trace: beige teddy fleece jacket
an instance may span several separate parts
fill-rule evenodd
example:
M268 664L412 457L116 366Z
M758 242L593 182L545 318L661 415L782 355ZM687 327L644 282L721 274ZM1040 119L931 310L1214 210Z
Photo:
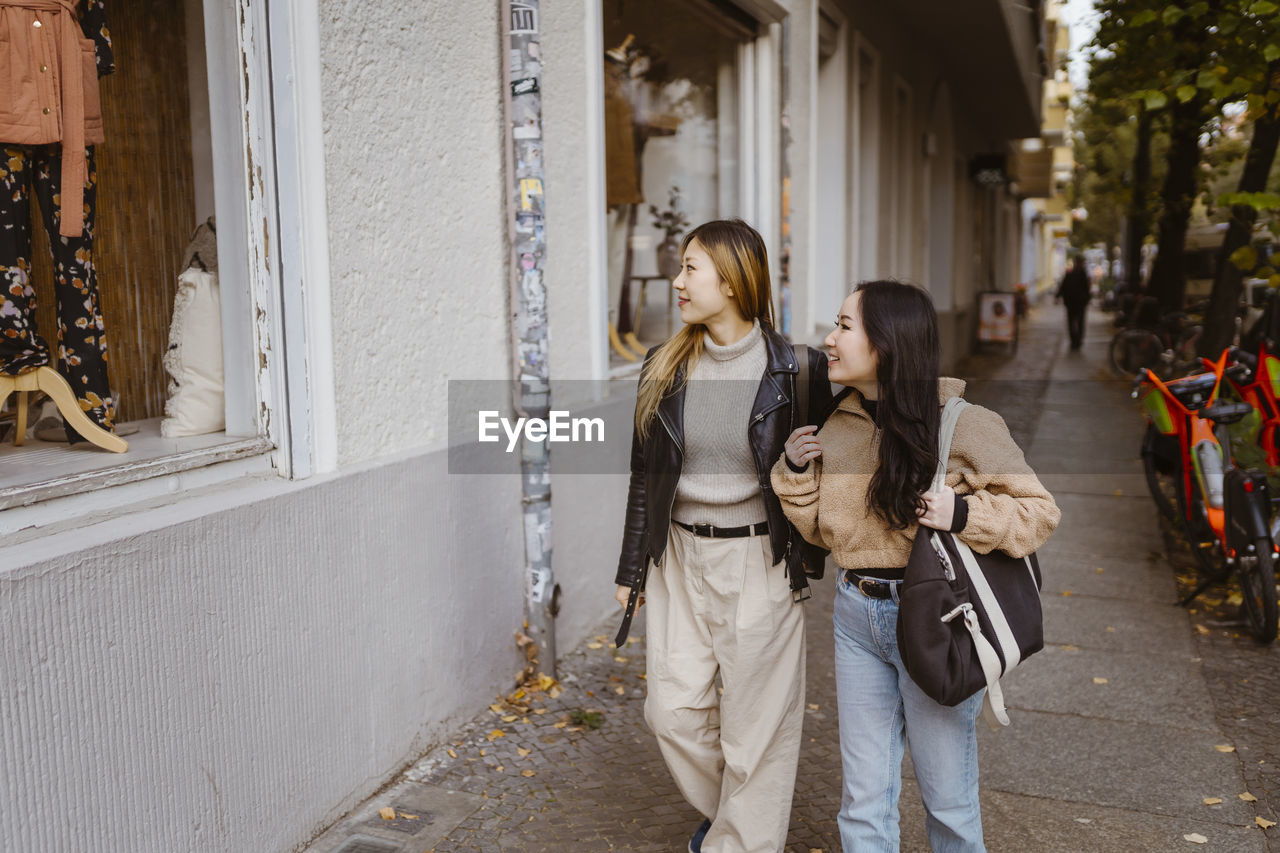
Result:
M845 397L818 432L823 454L798 473L791 470L783 454L771 471L771 482L787 517L807 541L829 550L836 563L844 569L897 568L907 563L918 525L895 531L868 507L867 490L879 458L874 425L856 392ZM962 411L957 423L947 465L946 483L967 502L968 518L958 537L979 554L999 550L1019 558L1040 549L1057 525L1061 515L1053 498L1026 463L1000 415L973 404ZM940 379L940 401L963 394L965 383L957 378Z

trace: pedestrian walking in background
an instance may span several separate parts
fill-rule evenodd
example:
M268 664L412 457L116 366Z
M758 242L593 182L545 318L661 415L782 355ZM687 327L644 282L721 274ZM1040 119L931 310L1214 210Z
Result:
M980 554L997 549L1018 557L1030 554L1045 542L1060 518L1056 504L1026 463L999 414L976 405L965 408L956 425L943 492L928 491L937 467L940 412L947 398L963 395L964 381L938 377L939 341L936 315L927 292L896 281L861 282L842 304L834 331L826 338L830 380L848 388L820 429L808 425L792 432L770 478L785 512L807 541L828 549L841 569L833 617L843 788L838 822L844 853L899 848L898 805L904 744L908 740L927 816L927 831L934 853L970 853L985 850L979 806L976 724L985 690L951 708L926 696L907 674L897 643L898 591L919 525L954 532Z
M1086 309L1090 299L1090 282L1084 267L1083 256L1077 255L1073 259L1072 265L1062 279L1055 295L1055 301L1060 301L1065 305L1071 350L1080 350L1083 341Z
M785 846L802 729L805 674L804 609L807 586L803 564L821 565L826 552L804 542L786 519L773 492L762 487L791 430L808 421L793 411L799 370L795 350L774 330L768 261L761 235L741 220L707 222L690 232L681 244L682 268L673 283L685 327L646 356L639 384L623 545L616 577L618 602L625 607L624 632L642 591L647 601L647 693L644 716L683 797L707 818L689 840L692 853L777 853ZM810 410L824 410L832 401L823 354L810 349L808 369Z

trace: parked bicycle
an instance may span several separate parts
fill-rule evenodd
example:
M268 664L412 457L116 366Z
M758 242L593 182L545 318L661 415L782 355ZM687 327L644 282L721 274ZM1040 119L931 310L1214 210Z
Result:
M1242 365L1229 366L1230 352L1226 350L1207 372L1166 382L1150 369L1141 369L1133 384L1133 396L1141 399L1149 422L1142 444L1142 460L1150 492L1160 511L1184 529L1204 579L1180 602L1184 607L1207 589L1237 576L1241 585L1245 618L1252 635L1266 644L1276 639L1278 626L1275 563L1277 549L1270 530L1271 503L1266 474L1261 469L1236 467L1227 427L1256 411L1251 403L1218 398L1229 369L1236 380L1246 379Z
M1109 351L1111 366L1119 374L1133 376L1145 368L1166 380L1184 373L1198 365L1197 347L1203 334L1203 326L1190 314L1182 312L1170 312L1159 316L1158 302L1152 297L1146 297L1138 312L1135 325L1120 330L1113 336Z

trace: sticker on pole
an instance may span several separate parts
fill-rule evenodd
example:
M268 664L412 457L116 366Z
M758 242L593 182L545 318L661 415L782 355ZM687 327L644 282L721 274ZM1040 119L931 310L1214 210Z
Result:
M526 34L535 34L537 30L536 8L529 6L513 4L511 8L511 35Z

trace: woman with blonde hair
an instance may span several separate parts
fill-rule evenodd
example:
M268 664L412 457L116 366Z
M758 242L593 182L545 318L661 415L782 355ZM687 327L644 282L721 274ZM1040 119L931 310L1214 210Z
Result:
M841 306L834 331L826 338L830 380L848 388L821 427L803 426L792 433L770 476L785 513L809 542L828 548L840 571L834 613L835 662L844 791L838 822L844 853L899 849L898 807L903 751L908 741L927 816L926 829L934 853L976 853L985 849L979 808L976 721L983 699L982 691L951 708L932 700L909 678L898 647L898 592L919 526L951 531L979 554L999 550L1020 558L1042 547L1058 523L1060 510L1028 465L999 414L974 404L958 418L946 466L945 488L937 492L929 490L938 465L940 413L947 399L963 395L964 381L939 377L939 341L936 314L928 293L898 281L861 282Z
M682 268L673 283L684 328L646 356L639 383L624 537L616 578L618 602L626 609L618 643L622 642L636 604L647 598L647 695L644 714L681 794L706 818L688 842L691 853L778 853L785 845L803 721L805 668L803 599L807 597L805 567L820 568L825 552L805 543L787 521L769 484L769 470L792 430L812 420L796 409L798 375L807 376L809 411L822 411L831 401L824 356L809 350L803 371L794 348L775 331L767 254L761 236L742 220L716 220L694 228L681 242Z

